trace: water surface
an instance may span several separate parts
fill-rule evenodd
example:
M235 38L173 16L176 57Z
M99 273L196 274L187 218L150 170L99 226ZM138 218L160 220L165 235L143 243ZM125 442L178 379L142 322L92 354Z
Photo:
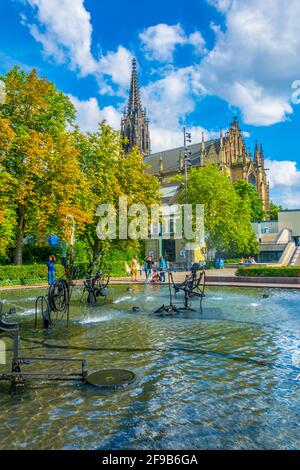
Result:
M152 316L151 312L164 303L168 303L168 288L162 287L139 285L128 291L126 286L110 287L108 298L91 307L80 303L81 290L76 287L72 300L69 329L64 320L53 330L33 329L35 299L43 289L0 292L8 308L14 304L18 312L12 319L19 321L21 333L21 352L22 356L87 358L90 371L112 367L130 369L138 375L138 381L126 390L105 394L81 384L31 382L21 396L12 397L7 393L8 385L0 382L0 449L271 449L300 449L299 410L300 334L299 314L300 292L295 290L208 287L201 314L198 301L192 302L197 312L183 313L173 318ZM22 366L25 371L42 369L36 365ZM133 313L132 306L139 306L142 311ZM67 371L76 370L76 366L66 366ZM48 367L55 370L57 365L51 362ZM0 373L9 367L0 366Z

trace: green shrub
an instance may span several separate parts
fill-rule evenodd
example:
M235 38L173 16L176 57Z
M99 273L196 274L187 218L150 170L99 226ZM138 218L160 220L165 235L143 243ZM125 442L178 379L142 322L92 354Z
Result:
M262 277L300 277L300 266L291 266L273 267L263 266L265 267L257 266L250 266L248 267L241 267L237 269L236 274L237 276Z
M121 260L119 261L115 261L107 262L108 269L109 267L110 269L110 276L113 277L123 277L128 276L125 269L125 263L126 261ZM84 279L86 276L88 268L88 263L78 263L80 264L76 264L76 266L74 276L75 279ZM126 264L130 264L129 260ZM105 265L104 263L103 270Z
M31 284L45 282L47 279L47 269L45 264L33 264L31 265L20 265L22 266L8 265L0 266L0 284ZM64 273L64 268L60 265L56 265L56 276L61 277Z
M40 284L47 281L47 269L45 264L33 264L31 265L20 265L22 266L8 265L0 266L0 285L25 285ZM108 265L111 269L111 277L127 277L128 275L125 269L125 261L113 261ZM76 264L76 268L74 276L75 279L82 279L86 277L88 267L88 263ZM62 277L64 274L64 269L62 265L56 263L55 272L56 278Z

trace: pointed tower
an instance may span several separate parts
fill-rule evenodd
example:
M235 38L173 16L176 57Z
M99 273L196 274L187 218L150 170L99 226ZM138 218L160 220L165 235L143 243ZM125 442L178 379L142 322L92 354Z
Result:
M258 142L256 139L254 154L254 162L258 168L261 164L261 157L258 144Z
M137 75L137 66L135 57L132 61L132 68L130 92L127 109L125 109L121 122L121 129L122 137L127 139L127 142L124 147L126 153L130 152L133 147L137 146L142 155L146 155L151 153L150 140L150 136L147 116L146 115L146 110L142 108Z

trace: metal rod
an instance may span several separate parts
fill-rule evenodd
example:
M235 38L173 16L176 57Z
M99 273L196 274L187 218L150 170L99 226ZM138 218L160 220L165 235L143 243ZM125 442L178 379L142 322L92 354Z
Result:
M19 358L18 359L21 364L23 361L34 362L41 362L45 361L52 362L80 362L81 364L85 362L87 362L81 359L61 358L30 358L32 357L28 358L21 357Z

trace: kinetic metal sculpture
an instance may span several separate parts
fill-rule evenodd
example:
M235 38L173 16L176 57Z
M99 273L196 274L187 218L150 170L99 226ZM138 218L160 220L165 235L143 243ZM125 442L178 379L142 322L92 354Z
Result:
M52 284L49 288L46 296L40 296L36 299L35 308L35 329L37 326L38 315L40 311L41 312L43 323L43 327L47 329L55 327L59 320L61 320L66 312L67 318L67 326L69 323L69 309L71 293L70 285L67 281L63 279L59 279Z
M12 394L16 393L19 389L24 389L26 383L26 379L30 378L32 380L72 380L70 381L79 380L85 383L88 377L87 364L85 360L64 358L25 358L19 356L19 342L20 338L19 333L19 327L18 323L7 323L4 319L7 315L2 312L2 305L0 302L0 335L12 337L13 343L13 355L11 367L11 372L0 375L0 381L9 381L11 386L10 389ZM81 372L75 373L70 373L58 371L51 371L25 372L21 371L21 365L43 362L45 363L54 362L61 364L62 363L81 363ZM14 313L12 310L8 313Z
M73 284L73 278L75 270L74 261L74 254L71 248L68 259L63 258L63 264L65 271L64 279L63 277L54 282L49 288L46 296L40 296L36 299L35 308L35 329L37 326L38 314L41 313L44 328L47 329L55 327L59 320L60 322L66 313L67 317L67 326L69 323L69 308Z
M202 307L202 301L205 295L205 270L200 268L200 266L198 263L194 263L191 269L191 274L187 275L185 279L182 283L175 283L173 277L173 273L169 271L168 274L168 281L169 289L170 301L169 305L163 305L153 313L158 314L176 314L182 311L196 311L191 307L190 300L191 298L196 297L200 298L200 311ZM182 306L173 303L172 288L173 287L175 294L181 291L184 292L184 302Z
M107 289L110 279L110 273L109 268L106 267L105 272L104 272L99 268L94 276L89 271L87 277L84 283L84 289L82 295L81 302L87 292L87 303L91 305L97 303L97 298L102 297L106 298L108 293Z

